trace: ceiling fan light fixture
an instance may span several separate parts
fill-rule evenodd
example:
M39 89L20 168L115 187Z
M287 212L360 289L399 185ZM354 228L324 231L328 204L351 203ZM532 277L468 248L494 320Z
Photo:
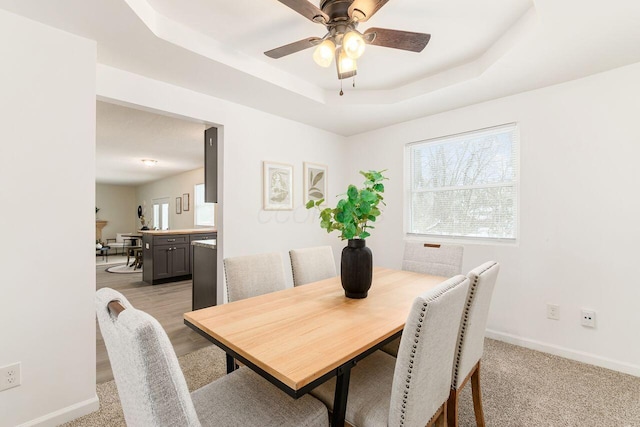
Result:
M328 67L331 65L335 52L336 47L333 41L328 38L318 45L315 50L313 56L314 61L320 66L324 67Z
M364 52L366 46L365 41L360 33L354 30L351 30L344 35L342 42L342 47L345 52L347 56L353 59L357 59L361 57Z
M323 38L315 37L310 37L264 52L267 57L277 59L315 46L313 58L318 65L324 67L329 67L335 55L338 78L341 80L358 75L356 60L362 56L367 44L413 52L421 52L426 46L430 39L430 34L373 27L369 28L363 33L357 30L359 24L369 20L390 0L318 0L319 8L310 0L277 0L309 20L323 25L327 32Z
M152 167L156 165L157 164L157 160L149 159L141 159L142 163L147 167Z
M356 60L348 56L343 48L339 48L336 53L336 61L338 76L339 79L343 79L355 76L357 73L357 65Z

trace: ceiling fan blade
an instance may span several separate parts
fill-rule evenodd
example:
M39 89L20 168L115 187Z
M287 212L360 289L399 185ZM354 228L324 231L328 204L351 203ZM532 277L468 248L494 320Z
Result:
M365 31L365 40L367 40L369 44L374 45L398 49L416 52L421 52L425 47L429 41L431 36L430 34L410 32L404 31L380 28L373 27ZM376 34L372 41L368 41L371 34Z
M378 10L386 4L390 0L354 0L349 9L349 16L356 19L360 22L364 22L371 18Z
M304 39L264 52L265 55L271 58L276 59L280 58L299 51L304 50L317 45L323 40L317 37L309 37L311 38Z
M308 19L314 22L325 23L329 21L329 17L321 10L310 2L306 0L277 0L279 1Z

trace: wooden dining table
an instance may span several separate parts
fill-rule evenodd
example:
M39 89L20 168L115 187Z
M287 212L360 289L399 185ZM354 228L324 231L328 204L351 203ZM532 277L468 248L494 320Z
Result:
M373 283L366 299L346 299L338 277L230 303L185 313L184 318L185 324L224 350L227 355L227 372L233 371L237 365L234 359L247 366L292 397L298 398L332 377L337 377L331 426L339 427L344 425L351 368L360 360L401 335L413 301L420 294L436 286L448 278L376 267L373 273Z

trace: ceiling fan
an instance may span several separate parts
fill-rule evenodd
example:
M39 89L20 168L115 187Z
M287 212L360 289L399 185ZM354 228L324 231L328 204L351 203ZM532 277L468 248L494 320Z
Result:
M302 50L316 46L313 57L317 64L324 67L330 66L335 55L338 78L343 79L355 76L357 72L356 60L361 56L367 44L417 52L421 52L430 40L430 34L403 31L381 28L369 28L363 34L357 30L358 24L367 21L390 0L321 0L319 9L307 0L277 0L313 22L324 25L328 31L322 38L312 37L304 39L264 52L268 57L277 59Z

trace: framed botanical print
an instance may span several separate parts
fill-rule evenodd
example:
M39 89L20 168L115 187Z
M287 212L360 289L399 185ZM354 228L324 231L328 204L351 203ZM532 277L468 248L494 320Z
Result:
M326 205L327 200L328 178L328 166L314 163L304 162L304 178L303 182L304 186L304 202L305 204L310 201L316 201L322 199L324 199L322 206Z
M185 211L189 211L190 207L189 197L189 193L184 193L182 197L182 210Z
M263 164L263 210L293 210L293 165L264 161Z

